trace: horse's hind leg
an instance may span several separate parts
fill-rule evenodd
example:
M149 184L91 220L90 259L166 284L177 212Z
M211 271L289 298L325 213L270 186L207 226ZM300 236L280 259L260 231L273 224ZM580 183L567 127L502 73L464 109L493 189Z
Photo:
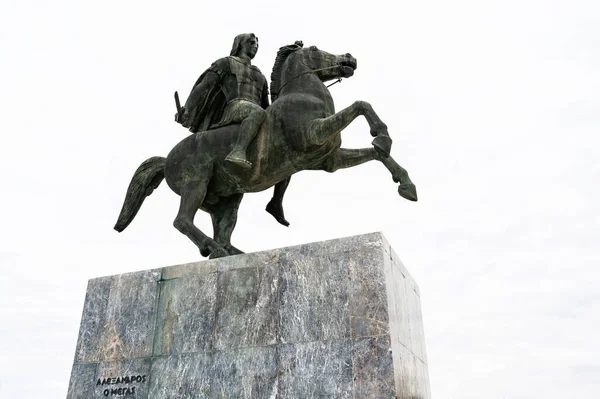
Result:
M224 248L215 241L206 235L193 224L194 216L205 198L208 183L208 179L203 180L187 182L181 190L181 199L179 211L173 223L175 228L188 237L199 249L202 256L209 256L213 257L226 256L227 254Z
M240 204L244 194L236 194L229 197L220 197L218 203L213 205L207 206L207 209L210 213L212 218L214 233L214 238L217 243L224 247L226 251L228 251L230 255L237 254L242 254L243 252L231 245L231 236L237 221L237 215Z

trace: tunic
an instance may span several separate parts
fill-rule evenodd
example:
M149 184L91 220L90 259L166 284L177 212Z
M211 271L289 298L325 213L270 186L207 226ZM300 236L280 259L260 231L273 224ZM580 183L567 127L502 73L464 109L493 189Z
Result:
M210 89L207 97L199 99L194 103L186 102L185 107L189 115L188 121L184 122L184 126L189 127L192 132L207 130L235 123L239 123L253 112L261 112L268 107L268 86L266 78L256 66L246 64L241 58L230 56L215 61L200 77L195 84L194 88L203 83L208 72L215 73L218 77L217 81Z

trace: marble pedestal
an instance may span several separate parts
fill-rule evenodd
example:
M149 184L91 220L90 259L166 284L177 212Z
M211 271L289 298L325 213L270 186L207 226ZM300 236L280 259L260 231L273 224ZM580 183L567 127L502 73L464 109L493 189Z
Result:
M98 278L89 281L67 399L122 397L150 399L200 398L374 398L430 399L429 384L419 293L419 289L381 233L369 234L157 269Z

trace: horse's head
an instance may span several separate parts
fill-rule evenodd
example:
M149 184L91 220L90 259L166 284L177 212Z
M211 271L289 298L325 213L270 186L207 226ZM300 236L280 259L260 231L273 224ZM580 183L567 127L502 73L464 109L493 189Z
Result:
M304 49L302 42L297 42L293 45L287 46L280 48L274 68L271 77L272 81L271 86L271 90L272 102L276 99L280 90L292 82L296 83L297 78L307 75L315 75L323 82L340 78L347 78L353 75L354 71L357 67L357 61L351 54L335 55L319 49L315 45Z
M357 67L357 61L352 55L348 53L341 55L335 55L319 49L315 46L311 46L297 51L291 55L289 62L294 62L306 66L309 71L313 72L324 82L334 79L341 78L347 78L353 75L354 71Z

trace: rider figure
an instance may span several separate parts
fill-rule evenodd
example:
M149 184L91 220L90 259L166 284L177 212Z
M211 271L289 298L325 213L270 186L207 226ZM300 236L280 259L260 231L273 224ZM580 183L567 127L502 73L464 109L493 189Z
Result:
M256 66L251 65L251 61L256 55L258 48L258 38L252 33L238 35L234 41L230 56L219 59L198 79L187 100L182 112L178 113L177 121L190 128L192 132L211 129L233 124L241 123L239 135L234 147L225 160L249 170L252 165L246 158L246 148L256 135L266 115L265 109L269 106L267 80Z
M180 108L175 116L175 120L193 132L205 131L232 124L241 123L236 143L225 160L248 170L253 165L246 158L246 151L249 144L253 140L266 116L266 109L269 105L267 80L258 68L250 63L258 51L258 38L252 33L236 35L229 57L218 58L197 80L184 106ZM266 210L274 216L280 224L289 225L284 216L282 205L283 194L289 183L289 178L276 185L274 195Z

